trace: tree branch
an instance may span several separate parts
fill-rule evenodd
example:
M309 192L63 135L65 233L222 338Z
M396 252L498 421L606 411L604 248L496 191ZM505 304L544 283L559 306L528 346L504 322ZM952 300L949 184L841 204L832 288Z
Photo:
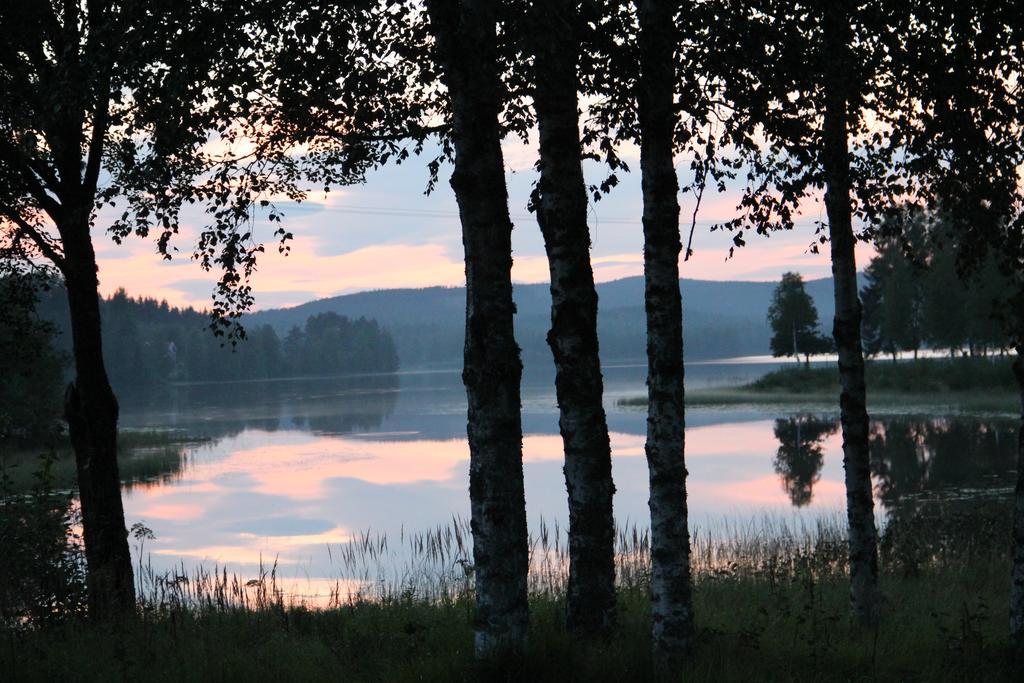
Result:
M684 255L684 262L688 261L693 252L692 247L692 243L699 211L706 184L707 166L706 161L702 166L700 177L698 181L695 206L692 214L689 235Z
M92 128L87 156L85 173L83 179L83 193L92 197L96 192L103 155L103 148L109 123L110 83L109 71L101 85L101 92L98 96L92 119Z
M103 71L97 90L97 98L92 115L92 127L83 180L83 192L91 197L95 194L103 156L103 148L110 117L109 111L111 91L111 62L113 58L109 53L110 46L104 44L103 31L109 27L104 24L100 15L107 14L108 3L97 0L90 0L88 4L89 52L94 64L101 63Z
M33 226L21 217L17 210L5 203L0 203L0 212L15 224L23 234L27 235L35 244L46 258L50 260L56 267L63 271L65 262L62 254Z
M50 174L48 169L40 168L31 160L26 158L11 142L0 137L0 160L10 164L24 182L30 195L50 217L53 221L57 221L61 207L60 203L48 194L45 188L36 177L38 175L46 184L57 185L56 178Z

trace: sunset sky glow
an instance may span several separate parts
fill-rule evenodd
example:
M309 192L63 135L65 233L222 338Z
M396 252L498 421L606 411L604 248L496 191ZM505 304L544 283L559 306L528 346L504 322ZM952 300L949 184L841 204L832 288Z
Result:
M333 189L328 195L318 190L301 204L282 204L285 226L296 236L286 257L269 243L253 282L257 310L294 305L314 299L372 289L464 285L460 228L454 195L446 183L451 168L442 168L440 184L432 195L424 196L428 175L422 158L371 173L364 185ZM702 203L693 240L695 255L681 266L682 277L715 280L775 280L785 271L794 270L811 279L830 275L827 248L817 255L808 250L814 239L814 223L825 216L821 201L808 204L796 230L766 238L747 234L747 245L727 260L731 234L709 231L708 225L734 216L738 192L715 194L709 189ZM181 230L173 244L180 250L174 260L162 261L152 240L131 237L119 247L98 229L95 237L102 292L107 295L123 286L130 294L152 296L177 305L208 306L215 278L188 258L203 217L199 211L184 212ZM642 274L642 209L637 159L626 158L634 172L620 176L620 185L601 201L591 204L592 257L596 280L602 282ZM513 231L514 280L523 284L548 281L547 264L539 228L526 206L536 174L532 167L536 150L515 140L504 144ZM694 206L692 195L682 194L681 227L686 238ZM270 240L272 231L267 221L257 217L254 233L257 239ZM604 171L591 163L587 181L600 181ZM862 268L873 251L863 243L857 257ZM682 185L687 182L688 164L678 163Z

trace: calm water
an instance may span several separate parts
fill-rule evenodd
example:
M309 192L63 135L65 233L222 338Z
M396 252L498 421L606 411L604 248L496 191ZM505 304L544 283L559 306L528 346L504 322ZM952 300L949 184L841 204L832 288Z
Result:
M169 455L135 454L141 478L124 485L127 523L142 522L156 534L143 549L157 571L214 564L248 577L276 559L280 576L307 584L311 593L341 577L331 549L368 530L393 538L447 524L455 517L469 517L464 392L456 371L326 380L183 386L145 406L123 401L122 427L138 429L175 429L204 441ZM841 445L836 414L797 412L768 408L691 408L688 412L687 444L688 484L692 526L699 531L772 515L808 520L824 514L842 514L844 501ZM1015 421L1009 417L917 416L911 414L880 418L873 423L873 467L880 520L900 501L926 496L1006 491L1015 457ZM526 377L523 387L524 460L528 517L534 530L542 520L564 526L567 516L556 405L550 377ZM645 412L615 405L618 398L644 394L644 367L621 365L606 369L606 397L617 491L614 503L618 523L647 526L647 472L644 457ZM748 362L688 366L688 385L735 384L755 377L778 364Z

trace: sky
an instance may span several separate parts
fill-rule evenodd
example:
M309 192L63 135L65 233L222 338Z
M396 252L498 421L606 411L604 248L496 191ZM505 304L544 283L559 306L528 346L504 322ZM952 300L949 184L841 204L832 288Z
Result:
M262 218L256 218L254 235L269 243L252 282L256 310L296 305L314 299L374 289L464 285L460 224L454 195L447 183L451 167L441 169L441 181L430 196L424 194L428 178L426 156L370 173L363 185L311 192L306 202L281 204L285 227L296 236L286 257L271 245L273 228ZM681 277L698 279L773 281L787 271L797 271L809 279L830 275L827 247L818 255L808 249L814 241L814 222L825 217L821 201L809 202L796 230L764 237L748 234L746 246L727 259L732 235L708 230L708 225L733 217L738 196L735 190L716 195L710 187L704 195L693 240L694 256L681 265ZM153 240L134 237L117 246L106 234L95 234L102 294L107 295L122 287L135 296L152 296L178 306L208 307L215 277L189 258L203 215L186 212L174 245L180 252L169 262L158 256ZM642 209L638 152L626 150L624 157L634 171L620 175L620 185L590 208L593 267L598 283L642 274ZM547 282L549 277L540 230L526 206L535 177L536 145L509 139L503 146L513 222L513 281L520 283ZM680 197L684 241L694 206L694 198L686 193ZM604 173L598 165L587 166L588 183L599 181ZM870 245L859 245L858 263L861 268L872 254ZM682 161L677 165L682 185L688 182L688 165Z

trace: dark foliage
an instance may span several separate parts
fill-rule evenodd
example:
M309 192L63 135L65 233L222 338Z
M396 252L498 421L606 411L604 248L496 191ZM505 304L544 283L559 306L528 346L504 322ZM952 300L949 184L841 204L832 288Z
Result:
M23 277L11 276L0 279L0 382L0 449L10 442L44 443L50 441L60 429L59 421L66 356L53 345L56 328L36 315L37 294L33 283L25 281Z
M76 529L79 522L70 494L53 490L51 472L52 456L43 456L31 493L14 493L6 471L0 469L0 551L0 624L10 627L49 624L71 616L84 614L86 599L85 561L80 537Z

